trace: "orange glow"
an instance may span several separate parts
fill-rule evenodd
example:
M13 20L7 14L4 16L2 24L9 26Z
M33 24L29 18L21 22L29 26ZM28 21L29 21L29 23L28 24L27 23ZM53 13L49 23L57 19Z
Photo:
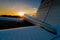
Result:
M15 10L17 9L13 10L12 9L10 10L0 10L0 15L9 15L16 16L20 16L21 17L25 15L23 14L35 15L35 14L37 10L37 8L33 8L31 9L25 9Z
M18 12L18 15L23 16L24 16L25 12Z

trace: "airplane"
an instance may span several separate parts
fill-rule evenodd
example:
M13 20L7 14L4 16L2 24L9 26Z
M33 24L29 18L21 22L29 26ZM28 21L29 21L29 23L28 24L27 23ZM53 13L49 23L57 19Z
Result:
M24 20L34 25L25 27L14 28L8 29L0 30L0 40L60 40L60 0L41 0L41 1L40 5L36 14L36 17L31 16L27 14L24 15L25 19ZM20 21L24 21L16 18L16 20L13 18L8 18L10 19L6 18L6 20L10 20L15 21L13 20L17 21L18 19L18 23ZM2 21L4 19L3 17ZM0 18L0 20L1 20L1 19Z

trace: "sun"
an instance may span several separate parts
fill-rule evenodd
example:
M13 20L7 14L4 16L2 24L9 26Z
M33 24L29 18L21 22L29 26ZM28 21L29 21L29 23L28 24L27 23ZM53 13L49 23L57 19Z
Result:
M20 16L24 16L25 12L18 12L19 17Z

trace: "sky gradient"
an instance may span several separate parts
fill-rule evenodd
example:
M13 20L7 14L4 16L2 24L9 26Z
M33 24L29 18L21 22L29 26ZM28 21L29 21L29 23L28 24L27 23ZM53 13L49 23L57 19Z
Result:
M40 1L42 0L0 0L0 15L6 15L4 14L9 15L17 15L19 11L20 12L23 11L23 12L30 13L35 13L37 10L40 4Z

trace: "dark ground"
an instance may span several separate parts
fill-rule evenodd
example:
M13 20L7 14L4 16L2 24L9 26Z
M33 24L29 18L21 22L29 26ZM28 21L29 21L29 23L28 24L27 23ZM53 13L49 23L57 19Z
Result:
M0 20L0 30L3 29L8 29L13 28L24 27L33 26L33 24L28 22L24 20L23 22L19 22L11 21L4 21Z
M4 20L0 20L0 30L3 29L15 28L20 27L24 27L33 26L33 24L25 20L22 21L24 22L20 22L18 21L19 22L13 21L7 21L9 20L5 21L6 20L2 21ZM20 16L16 16L6 15L1 15L0 17L4 17L13 18L19 18L20 20Z

